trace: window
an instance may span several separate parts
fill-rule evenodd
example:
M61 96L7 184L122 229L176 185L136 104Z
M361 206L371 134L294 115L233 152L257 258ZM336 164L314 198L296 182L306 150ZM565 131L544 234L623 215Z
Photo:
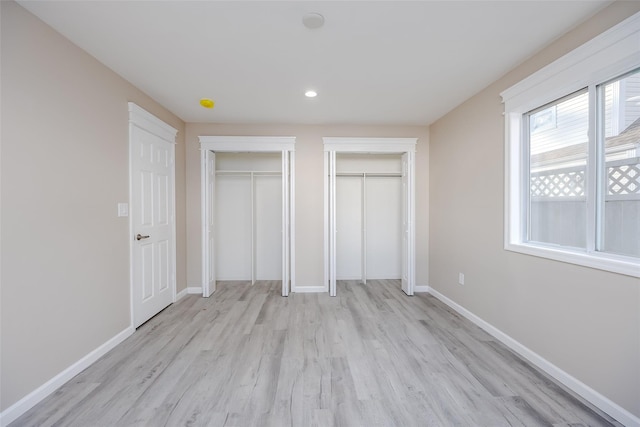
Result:
M598 131L599 149L602 153L598 167L601 171L598 202L600 226L600 233L596 247L601 251L640 258L640 70L598 87L598 104L601 127Z
M585 185L588 145L589 116L588 111L588 93L584 90L555 102L550 106L542 106L542 111L557 110L558 126L541 132L535 128L535 122L540 112L536 111L525 114L529 130L527 134L529 166L529 187L527 240L531 241L584 249L586 245L586 211Z
M637 41L640 36L640 14L637 14L502 93L505 104L505 161L505 245L506 249L640 277L640 52Z

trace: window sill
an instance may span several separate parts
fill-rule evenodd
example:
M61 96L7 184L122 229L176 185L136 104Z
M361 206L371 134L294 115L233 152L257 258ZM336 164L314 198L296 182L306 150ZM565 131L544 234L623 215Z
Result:
M583 251L552 247L530 243L505 243L505 250L550 259L557 261L574 264L597 269L619 274L640 278L640 260L632 257L600 253L590 253Z

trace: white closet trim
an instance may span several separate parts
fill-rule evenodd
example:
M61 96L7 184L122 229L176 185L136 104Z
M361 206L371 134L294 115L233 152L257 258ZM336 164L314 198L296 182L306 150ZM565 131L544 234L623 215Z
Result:
M201 150L208 150L220 152L271 152L294 151L295 137L247 136L198 136Z
M271 136L199 136L201 155L201 206L202 264L203 296L209 297L215 288L215 278L212 286L207 277L216 277L213 273L214 265L210 265L209 260L210 247L212 243L208 241L208 216L212 214L207 206L211 196L207 192L208 181L216 177L218 170L208 174L209 163L207 153L223 152L280 153L282 160L282 171L278 174L283 176L282 185L282 218L283 258L282 295L288 296L290 289L295 289L294 273L295 233L294 227L295 221L294 215L295 197L293 190L293 182L295 137ZM246 175L253 177L258 171L230 171L234 172L242 172Z
M417 138L362 138L340 137L323 137L324 147L324 151L329 151L359 153L394 153L415 152L416 148Z
M336 153L388 153L403 154L403 184L406 179L406 195L403 209L404 233L406 245L403 241L403 260L402 289L409 295L414 295L415 277L415 155L417 138L378 138L324 137L324 191L325 209L324 222L325 226L324 241L324 286L328 289L330 296L336 296L336 175Z

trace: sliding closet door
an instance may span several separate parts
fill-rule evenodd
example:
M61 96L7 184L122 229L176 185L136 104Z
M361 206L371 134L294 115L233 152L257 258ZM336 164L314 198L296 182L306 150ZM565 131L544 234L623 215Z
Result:
M252 207L251 176L219 175L216 178L216 198L215 221L216 237L215 260L217 280L252 280Z
M203 155L204 193L203 201L204 207L202 214L204 235L203 240L203 253L205 256L206 262L203 269L203 297L209 297L216 289L216 265L215 261L216 251L215 245L216 237L215 219L216 181L215 168L216 170L215 153L209 150L203 150L202 155Z
M402 271L402 182L400 177L392 176L379 177L375 176L366 176L365 208L366 220L366 279L400 279Z
M415 271L415 257L410 254L415 254L415 236L414 221L415 217L414 204L414 179L415 179L413 167L415 161L413 152L407 152L402 155L402 241L402 270L401 289L408 295L414 295Z

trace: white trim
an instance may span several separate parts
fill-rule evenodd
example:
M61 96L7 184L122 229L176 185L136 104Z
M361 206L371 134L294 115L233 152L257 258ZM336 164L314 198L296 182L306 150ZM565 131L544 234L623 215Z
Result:
M164 140L173 144L177 144L175 140L178 130L167 124L134 103L129 101L128 105L129 117L129 123L147 131Z
M289 292L285 292L285 282L288 281L291 288L295 286L294 264L295 256L291 253L296 249L293 241L295 234L290 227L294 227L295 221L294 213L295 199L293 177L295 158L295 137L285 136L198 136L201 153L201 224L202 244L201 248L202 262L201 270L203 285L203 296L208 290L208 245L205 237L207 225L206 190L208 177L206 173L206 153L210 151L217 152L226 152L277 153L281 154L282 193L283 211L282 227L283 237L283 296L287 296ZM253 172L249 173L253 176Z
M414 287L414 293L426 293L430 292L430 287L427 285L417 285L415 286Z
M637 260L630 257L617 256L598 252L594 253L572 251L554 247L547 247L530 243L506 243L505 249L510 251L553 260L611 272L625 275L633 277L640 277L640 267Z
M207 208L207 156L206 157L207 150L201 150L200 162L201 194L200 200L201 208L201 219L200 223L201 237L201 264L202 262L201 275L203 297L209 297L210 293L208 283L209 272L208 257L207 241L208 239L207 216L208 211Z
M415 284L415 154L418 138L398 138L340 137L323 137L324 161L324 174L323 178L324 186L324 280L331 296L336 296L336 241L336 205L335 197L336 189L336 153L362 153L366 154L383 153L407 154L408 160L408 183L407 187L408 195L406 202L409 229L407 259L403 259L403 263L407 262L408 274L408 295L413 295Z
M596 85L637 68L640 64L640 16L639 12L580 46L501 93L505 107L505 135L504 192L505 196L504 213L504 249L511 251L579 265L634 277L640 277L640 261L635 258L597 251L596 233L598 225L596 218L596 164L597 143L593 124L597 122L594 93ZM589 88L590 100L589 158L587 176L587 238L585 251L565 247L540 244L526 240L527 212L525 205L528 193L527 169L528 161L524 133L523 114L533 109L584 88Z
M295 193L295 151L289 151L290 168L289 172L290 176L289 178L290 186L289 190L290 192L290 203L289 207L290 213L290 269L289 273L290 277L290 289L295 289L296 284L295 266Z
M202 287L200 286L191 286L184 289L177 294L176 295L176 302L188 295L195 294L202 294Z
M574 91L566 88L580 89L588 86L591 81L606 79L619 72L615 70L627 68L640 57L640 52L638 48L640 41L640 13L636 13L630 17L558 59L516 84L505 90L500 94L506 104L522 106L523 113ZM580 74L575 72L581 70Z
M200 149L221 152L269 152L294 151L295 137L267 136L199 136Z
M181 291L177 293L176 292L175 301L173 302L177 302L188 294L188 289L186 288Z
M330 200L329 195L329 187L330 181L329 172L329 161L330 153L326 151L323 154L324 163L323 164L323 201L325 208L323 210L324 231L323 236L323 276L324 280L323 288L323 292L328 292L330 279L329 270L330 261L329 259L330 247L329 249L330 241L329 235L330 236L329 210L325 207L329 205Z
M328 292L327 286L305 286L304 285L300 286L292 287L292 292L297 293L324 293Z
M361 137L357 138L347 137L323 137L324 151L348 152L357 153L367 153L371 152L380 153L394 153L415 152L416 148L417 138L371 138Z
M583 398L627 427L640 427L640 418L636 416L555 365L511 337L452 300L430 287L428 292L432 295L481 328L526 360L543 371L562 384Z
M408 287L410 296L414 295L415 290L416 272L415 274L416 260L416 235L415 208L416 204L415 197L415 152L409 151L408 154L408 189L409 219L409 259L407 260L409 273L409 285Z
M0 424L2 427L6 426L18 418L44 399L75 376L94 363L101 357L107 353L134 333L136 331L131 325L124 330L113 337L95 349L39 387L8 408L0 414Z
M365 282L363 281L363 277L360 273L360 275L349 275L336 277L336 280L345 281L354 281L356 280ZM386 278L384 279L394 279L392 278L384 277ZM375 278L369 278L373 280ZM400 278L395 278L398 279Z

